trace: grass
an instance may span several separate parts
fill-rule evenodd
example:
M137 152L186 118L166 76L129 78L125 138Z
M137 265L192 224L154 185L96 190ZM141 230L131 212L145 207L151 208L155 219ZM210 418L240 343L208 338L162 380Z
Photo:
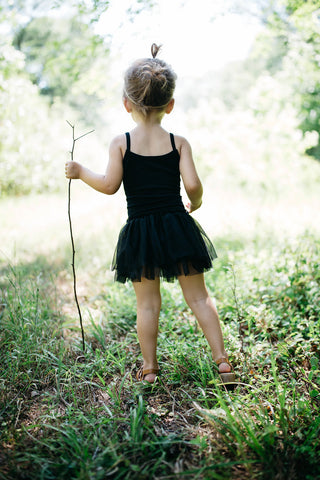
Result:
M204 204L194 215L213 239L219 255L212 272L206 275L207 285L217 304L228 349L239 380L237 390L228 392L221 386L206 343L176 284L163 284L158 353L162 374L155 387L145 388L134 380L141 359L135 327L135 300L132 285L114 285L109 269L117 234L126 217L123 192L112 197L101 196L78 182L72 185L71 211L74 224L78 293L85 323L86 353L82 353L80 331L72 291L71 262L66 193L0 199L0 480L127 479L311 480L320 478L320 376L319 313L320 307L319 164L302 155L306 146L296 130L297 121L289 106L279 109L273 94L253 94L253 108L226 112L215 99L195 109L177 111L179 127L192 142L200 175L206 182ZM77 160L104 172L106 159L93 134L77 152ZM57 182L63 186L63 159L57 156ZM255 104L258 97L267 111L257 115ZM123 124L117 113L112 125ZM172 128L175 132L177 119L174 115Z
M207 274L207 284L218 305L227 345L240 382L235 391L227 393L220 384L207 345L176 284L162 284L163 307L161 312L158 350L162 375L155 386L147 388L135 381L134 377L141 360L135 327L135 300L132 285L115 285L102 267L82 258L79 268L80 298L84 312L87 351L82 353L80 333L72 295L68 251L60 249L55 262L40 253L30 262L30 255L12 265L3 262L0 281L3 309L1 313L0 456L0 479L7 479L186 479L319 479L320 423L319 266L320 260L319 241L315 235L305 234L283 242L258 239L233 242L229 237L230 253L223 251L212 272ZM93 240L85 237L78 241L80 252L86 252ZM216 244L224 245L221 237Z

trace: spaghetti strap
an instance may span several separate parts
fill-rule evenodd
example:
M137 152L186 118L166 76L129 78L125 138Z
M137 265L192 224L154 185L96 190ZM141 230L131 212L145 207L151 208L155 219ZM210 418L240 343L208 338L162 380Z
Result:
M127 151L130 151L130 136L129 132L126 132L125 135L126 135L127 145Z
M174 140L174 136L171 132L170 134L170 138L173 150L176 150L175 142Z

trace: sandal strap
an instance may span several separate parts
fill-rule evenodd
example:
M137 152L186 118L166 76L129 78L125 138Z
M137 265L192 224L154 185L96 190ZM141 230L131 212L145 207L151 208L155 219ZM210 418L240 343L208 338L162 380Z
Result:
M220 358L215 361L215 362L217 365L218 366L222 363L227 363L232 369L232 366L228 359L229 358L224 357L220 357Z
M143 380L145 375L153 373L154 374L158 374L159 370L159 368L155 369L148 369L144 370L141 366L137 372L136 376L137 380L141 381Z
M143 370L143 376L147 375L148 374L157 374L159 372L159 368L155 368L157 369L149 369Z

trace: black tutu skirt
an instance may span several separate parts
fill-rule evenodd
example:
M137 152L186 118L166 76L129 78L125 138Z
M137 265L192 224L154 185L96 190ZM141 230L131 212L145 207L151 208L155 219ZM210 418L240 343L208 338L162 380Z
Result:
M140 281L142 276L152 280L159 276L168 281L172 281L180 275L191 275L209 270L212 266L212 262L217 256L213 245L201 226L186 212L173 212L168 213L156 213L129 219L120 232L111 267L115 272L115 280L124 284L127 280Z

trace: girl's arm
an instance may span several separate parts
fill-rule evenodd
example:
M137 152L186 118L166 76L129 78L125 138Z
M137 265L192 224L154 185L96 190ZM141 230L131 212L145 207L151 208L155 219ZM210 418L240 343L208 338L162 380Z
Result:
M124 147L124 136L121 135L112 140L109 150L109 161L105 175L98 174L78 163L70 161L66 163L65 169L66 177L70 179L80 179L85 183L99 192L111 195L117 192L121 185L123 174L123 168L122 163Z
M189 213L190 213L196 210L201 206L202 202L203 188L195 167L193 159L191 147L187 140L182 137L178 137L178 141L177 144L181 142L180 149L180 172L186 192L190 201L186 206Z

